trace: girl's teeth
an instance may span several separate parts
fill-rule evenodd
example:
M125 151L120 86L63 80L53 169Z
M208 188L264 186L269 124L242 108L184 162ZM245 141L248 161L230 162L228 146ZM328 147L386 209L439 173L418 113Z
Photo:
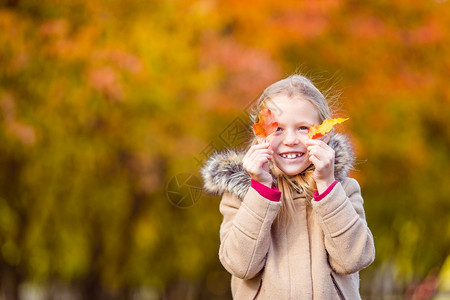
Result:
M292 159L298 157L302 156L300 155L302 154L282 154L281 156L284 158Z

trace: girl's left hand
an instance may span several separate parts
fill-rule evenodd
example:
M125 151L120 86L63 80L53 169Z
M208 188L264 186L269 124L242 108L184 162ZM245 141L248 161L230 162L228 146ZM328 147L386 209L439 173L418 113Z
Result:
M323 192L335 181L334 172L335 155L335 151L323 141L318 139L309 139L306 143L310 162L315 165L315 170L313 176L316 182L319 195Z

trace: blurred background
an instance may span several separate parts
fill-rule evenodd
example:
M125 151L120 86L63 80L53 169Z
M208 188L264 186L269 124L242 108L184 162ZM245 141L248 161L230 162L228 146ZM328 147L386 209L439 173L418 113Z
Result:
M267 85L295 72L300 72L312 78L319 88L340 94L337 115L351 117L341 128L350 136L358 155L358 164L352 174L361 183L368 223L374 235L377 253L375 262L360 274L363 299L450 299L450 183L449 178L450 118L450 2L443 0L376 0L366 1L344 0L303 1L133 0L0 0L0 299L230 299L230 277L218 261L220 214L218 210L219 198L204 195L199 171L210 153L227 148L243 147L249 133L248 109Z

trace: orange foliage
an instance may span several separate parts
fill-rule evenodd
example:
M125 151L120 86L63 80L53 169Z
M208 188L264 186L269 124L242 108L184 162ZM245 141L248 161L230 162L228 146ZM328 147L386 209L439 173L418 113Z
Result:
M5 93L0 94L0 112L3 117L7 133L27 146L35 144L37 138L35 130L31 125L26 124L17 117L16 110L15 100L13 96Z
M265 138L272 134L278 127L278 123L274 121L274 118L270 109L266 108L264 104L263 105L258 115L258 123L253 124L253 128L255 133L255 135L260 137Z
M190 240L197 243L195 225L204 220L220 220L212 213L203 213L203 209L217 209L207 204L185 213L202 217L172 218L160 198L165 180L190 160L185 158L224 129L222 121L236 116L271 83L299 69L313 75L323 71L336 74L343 91L343 111L352 116L351 131L358 158L363 161L355 171L367 197L366 208L380 248L379 261L393 261L389 249L402 248L400 264L412 264L417 272L438 265L442 258L435 253L447 253L440 229L448 226L445 216L436 217L436 207L446 206L447 184L441 180L448 160L450 86L447 81L450 64L450 1L346 1L340 0L308 1L304 0L220 1L196 0L147 2L136 0L93 1L65 0L61 6L45 0L36 5L29 1L9 1L0 8L0 156L6 176L0 176L0 185L11 192L0 191L1 213L11 202L19 217L4 218L1 240L21 247L30 236L39 240L41 251L30 237L31 249L12 249L24 257L39 257L39 250L51 258L70 251L54 252L48 245L58 244L44 225L39 232L39 210L56 225L59 217L65 225L68 216L74 223L89 224L85 212L89 211L95 226L98 220L105 220L105 232L124 232L109 244L104 243L109 237L93 235L108 258L106 267L81 256L88 251L89 241L63 245L61 250L78 248L71 263L44 263L50 259L37 259L43 267L35 278L45 278L47 272L69 278L75 274L82 280L96 270L102 274L127 274L134 284L148 284L146 270L152 269L158 287L169 282L186 260L185 253L179 251L180 263L162 260L149 258L149 249L122 241L133 235L134 226L114 225L115 220L133 220L142 210L158 211L155 223L184 225L194 219ZM423 221L428 241L407 247L401 242L408 234L399 234L402 223L409 218ZM262 110L259 123L253 125L256 136L266 137L276 127L269 110ZM178 249L186 248L172 230L157 230L162 240ZM208 254L191 271L196 275L218 258ZM27 266L7 265L0 256L0 263L11 270L24 270L24 274L35 274ZM330 129L319 126L309 132L313 138L323 135ZM7 228L24 228L20 235L4 237ZM107 251L124 251L118 264ZM18 177L16 181L7 172L17 164ZM215 226L200 226L213 232L209 237L217 235ZM35 201L32 205L14 205L27 199ZM147 207L131 206L134 201L146 202ZM399 275L416 276L396 267ZM162 244L151 242L150 248L158 250ZM56 236L62 236L58 226L52 226ZM68 194L66 201L52 201ZM214 253L215 246L200 253ZM126 284L118 278L114 286ZM23 219L25 224L8 224ZM126 243L126 249L112 246ZM81 231L81 239L91 236ZM431 243L436 251L426 251ZM186 116L193 120L186 127Z
M88 78L90 85L96 90L102 93L109 98L116 100L122 100L124 96L124 92L117 73L112 67L108 66L102 66L104 67L95 68L89 71Z
M205 106L214 107L232 107L240 109L245 106L253 99L271 82L279 78L281 72L280 68L266 52L243 45L233 38L225 38L213 35L207 35L203 40L200 48L202 55L200 59L202 67L209 71L217 75L221 82L220 86L212 86L213 90L207 89L202 92L202 98ZM222 79L221 74L227 74Z

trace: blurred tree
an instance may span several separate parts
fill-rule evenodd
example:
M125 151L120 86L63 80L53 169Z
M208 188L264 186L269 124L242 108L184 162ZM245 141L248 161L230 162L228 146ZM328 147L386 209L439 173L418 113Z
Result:
M376 240L377 258L374 266L363 272L363 290L368 294L384 288L377 280L387 266L393 274L393 289L404 289L409 282L419 282L449 259L450 222L447 217L449 186L445 180L450 134L447 118L450 112L450 88L446 82L450 68L449 38L450 10L447 1L380 1L358 2L349 0L303 1L235 1L189 0L175 1L103 0L93 1L69 0L57 1L9 0L0 4L0 291L5 299L18 299L24 283L34 282L43 286L67 284L80 291L83 299L130 299L141 287L150 287L150 293L166 299L225 299L229 297L229 277L217 261L219 218L217 199L204 197L189 209L177 207L167 199L167 183L181 172L197 175L208 144L223 140L223 132L238 118L243 125L249 121L241 115L267 84L299 69L315 76L319 86L326 90L331 84L324 77L339 77L343 100L339 114L352 117L345 128L350 132L361 161L353 175L362 183L368 220Z

